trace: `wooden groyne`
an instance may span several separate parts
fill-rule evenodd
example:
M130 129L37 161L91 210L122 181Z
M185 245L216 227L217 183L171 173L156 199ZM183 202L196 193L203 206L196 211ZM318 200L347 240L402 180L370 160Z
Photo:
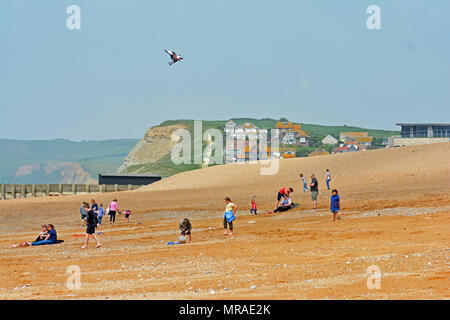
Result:
M0 184L0 199L4 200L9 199L23 198L58 195L69 195L84 194L97 193L116 192L134 190L142 186L136 185L109 185L101 184L103 185L81 184Z

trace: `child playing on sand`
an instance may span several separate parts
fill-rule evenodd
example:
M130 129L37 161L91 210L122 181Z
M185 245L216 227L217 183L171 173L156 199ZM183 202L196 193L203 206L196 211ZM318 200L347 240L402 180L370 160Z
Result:
M102 221L102 217L105 215L105 211L103 207L103 204L100 204L100 208L99 206L97 217L98 216L99 225L101 225Z
M331 200L330 209L333 215L333 217L332 221L336 221L338 218L338 212L340 208L340 199L338 193L339 192L335 189L332 190Z
M224 225L224 236L228 235L228 227L230 230L230 236L233 235L233 222L236 218L235 215L237 208L237 206L233 203L229 197L226 197L225 199L226 205L227 203L226 208L224 214L223 227Z
M189 220L189 219L186 218L180 223L179 228L181 231L181 236L188 236L188 241L190 244L191 240L191 232L192 226Z
M257 208L256 203L254 199L252 199L251 202L251 207L250 211L252 215L255 214L253 215L257 215Z
M129 222L129 216L131 215L131 211L129 210L125 210L123 211L126 222Z
M308 186L307 180L306 179L302 173L299 174L299 175L302 182L303 188L303 192L306 192L306 190L310 190Z

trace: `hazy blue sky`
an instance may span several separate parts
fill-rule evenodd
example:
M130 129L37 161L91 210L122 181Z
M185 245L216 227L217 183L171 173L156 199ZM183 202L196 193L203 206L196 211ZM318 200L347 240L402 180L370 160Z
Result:
M143 136L146 128L168 119L227 119L231 117L285 117L298 122L336 125L347 124L375 128L395 129L395 122L450 122L450 1L446 0L370 0L308 0L243 0L173 0L169 1L143 0L48 0L44 1L0 0L0 138L34 139L65 138L77 140ZM372 4L381 6L382 30L371 31L366 28L366 8ZM66 28L67 8L71 3L81 7L81 30L70 30ZM164 49L172 49L184 56L185 60L170 67Z

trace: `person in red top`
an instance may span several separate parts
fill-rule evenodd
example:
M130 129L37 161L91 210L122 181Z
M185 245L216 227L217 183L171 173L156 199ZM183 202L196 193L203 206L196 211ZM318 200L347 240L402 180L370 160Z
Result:
M283 188L278 192L276 206L274 207L278 208L279 205L281 200L284 196L284 195L288 195L288 196L294 191L292 187L287 187Z
M251 202L251 207L250 211L252 215L255 214L253 215L257 215L257 208L256 203L254 199L252 199Z

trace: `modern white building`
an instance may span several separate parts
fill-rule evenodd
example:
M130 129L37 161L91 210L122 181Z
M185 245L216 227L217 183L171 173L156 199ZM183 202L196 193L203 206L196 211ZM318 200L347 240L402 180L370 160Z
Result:
M393 147L426 144L437 143L450 142L450 124L438 123L397 123L398 126L401 126L401 133L400 137L393 137L388 140L388 147Z

